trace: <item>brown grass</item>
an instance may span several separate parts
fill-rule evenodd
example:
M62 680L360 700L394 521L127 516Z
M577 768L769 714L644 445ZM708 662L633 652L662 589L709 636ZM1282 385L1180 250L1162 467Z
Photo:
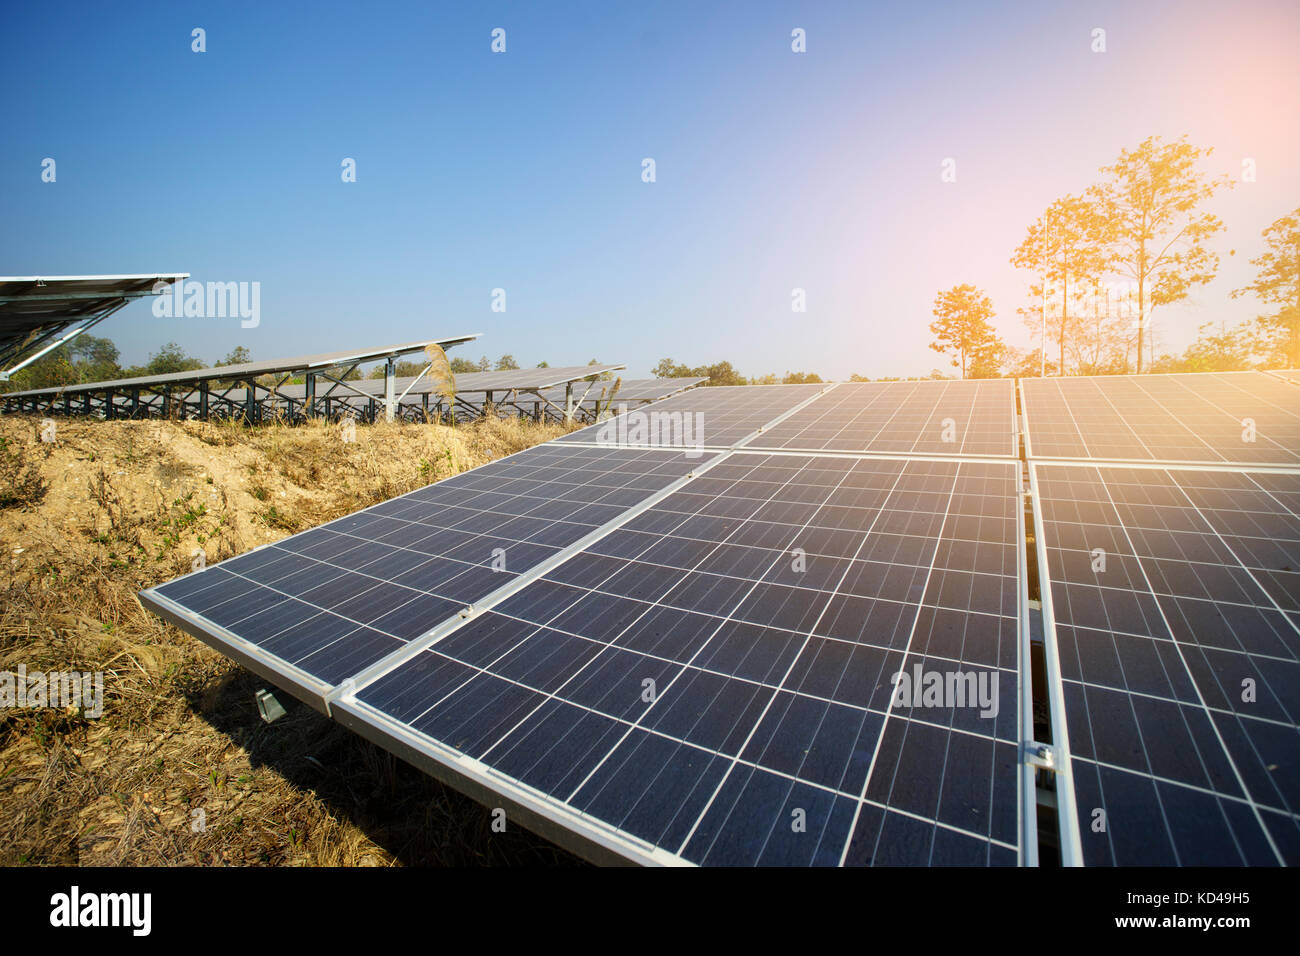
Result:
M19 491L0 512L0 670L104 671L105 709L100 719L52 709L0 710L0 864L162 865L193 864L384 865L555 864L574 859L518 827L494 835L489 810L445 787L302 705L268 727L258 717L252 696L265 682L144 611L135 592L188 571L198 548L210 563L556 436L563 428L515 420L486 420L453 428L436 425L357 425L354 443L343 442L340 426L264 427L166 421L110 422L60 420L55 443L39 442L39 420L24 416L0 417L0 490L8 480Z

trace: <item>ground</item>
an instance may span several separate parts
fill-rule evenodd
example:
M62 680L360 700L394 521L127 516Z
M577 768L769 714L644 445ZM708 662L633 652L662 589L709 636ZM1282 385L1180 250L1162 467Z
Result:
M197 422L56 420L52 434L39 417L0 416L0 671L103 671L106 701L98 719L75 710L0 709L0 864L143 865L212 864L333 865L571 863L573 858L517 827L493 834L490 811L418 772L301 704L271 726L259 720L252 696L265 682L140 607L136 592L188 571L200 552L211 563L559 435L562 427L515 420L486 420L453 428L436 425L357 425L352 442L338 424L257 428Z

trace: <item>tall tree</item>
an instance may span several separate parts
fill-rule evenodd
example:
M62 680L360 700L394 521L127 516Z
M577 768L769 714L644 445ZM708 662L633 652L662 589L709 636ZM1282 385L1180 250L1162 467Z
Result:
M1054 323L1058 342L1058 369L1065 369L1066 343L1072 332L1070 321L1072 298L1078 298L1080 291L1095 287L1107 268L1108 248L1113 239L1108 221L1100 215L1096 204L1078 196L1068 195L1052 203L1038 220L1030 226L1026 236L1011 258L1012 265L1035 272L1046 285L1046 295L1041 284L1037 288L1043 313L1040 317L1043 327L1048 324L1047 310L1049 299L1054 303L1059 295L1061 313Z
M511 354L505 354L500 357L495 366L496 370L515 370L519 369L518 363Z
M1150 136L1134 150L1122 150L1117 162L1100 170L1108 178L1088 190L1088 197L1096 203L1111 240L1111 268L1136 285L1137 309L1137 372L1141 373L1143 342L1152 309L1184 299L1193 285L1208 283L1217 272L1219 257L1207 247L1207 241L1224 227L1216 215L1197 211L1200 204L1229 183L1226 177L1206 177L1197 169L1199 161L1213 152L1188 144L1184 138L1170 144Z
M967 367L973 363L983 368L992 354L1000 354L1003 347L989 322L994 315L992 303L986 294L970 284L963 284L941 292L936 296L933 313L937 320L928 326L937 339L929 346L936 352L953 355L952 365L961 369L963 380L967 377Z
M1261 301L1279 306L1277 314L1259 317L1259 323L1276 341L1286 367L1300 367L1300 207L1269 225L1262 233L1268 247L1266 253L1249 261L1260 269L1256 279L1244 288L1232 291L1233 298L1252 292Z

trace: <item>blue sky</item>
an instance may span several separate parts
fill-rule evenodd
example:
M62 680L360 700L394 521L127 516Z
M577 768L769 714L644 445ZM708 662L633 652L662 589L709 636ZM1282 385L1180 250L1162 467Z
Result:
M1015 313L1031 278L1007 262L1029 224L1053 198L1084 189L1119 151L1154 133L1217 149L1206 169L1238 176L1242 157L1255 159L1259 178L1214 201L1229 230L1216 242L1225 262L1218 280L1155 316L1159 344L1179 348L1203 321L1240 321L1258 310L1228 293L1248 281L1262 228L1300 203L1299 61L1300 9L1293 3L1196 3L872 5L858 4L311 4L26 4L9 9L0 43L4 136L0 149L0 273L12 275L187 271L200 280L261 282L262 325L246 331L236 319L159 319L138 302L100 327L134 363L170 339L207 361L243 344L259 359L482 331L467 355L513 353L523 365L618 361L640 376L665 355L693 365L728 359L747 375L808 369L829 377L925 374L943 361L926 347L935 292L968 281L991 293L1006 340L1024 346L1028 336ZM808 313L791 313L792 288L807 289ZM1107 53L1090 52L1092 28L1107 29ZM957 183L940 182L942 158L957 159ZM792 28L807 31L807 54L790 52ZM506 29L507 53L490 52L492 28ZM40 181L42 158L57 160L57 183ZM357 183L340 181L343 157L357 160ZM207 53L191 52L192 28L206 29ZM656 160L657 182L641 182L642 158ZM507 312L490 310L496 287L507 290Z

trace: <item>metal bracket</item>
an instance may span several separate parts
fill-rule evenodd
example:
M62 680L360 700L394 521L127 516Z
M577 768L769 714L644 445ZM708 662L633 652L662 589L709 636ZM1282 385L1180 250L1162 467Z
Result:
M270 690L262 689L255 694L259 715L268 725L286 714L286 710Z
M1025 759L1030 765L1040 769L1055 773L1057 769L1055 758L1055 752L1052 745L1031 741L1025 745Z

